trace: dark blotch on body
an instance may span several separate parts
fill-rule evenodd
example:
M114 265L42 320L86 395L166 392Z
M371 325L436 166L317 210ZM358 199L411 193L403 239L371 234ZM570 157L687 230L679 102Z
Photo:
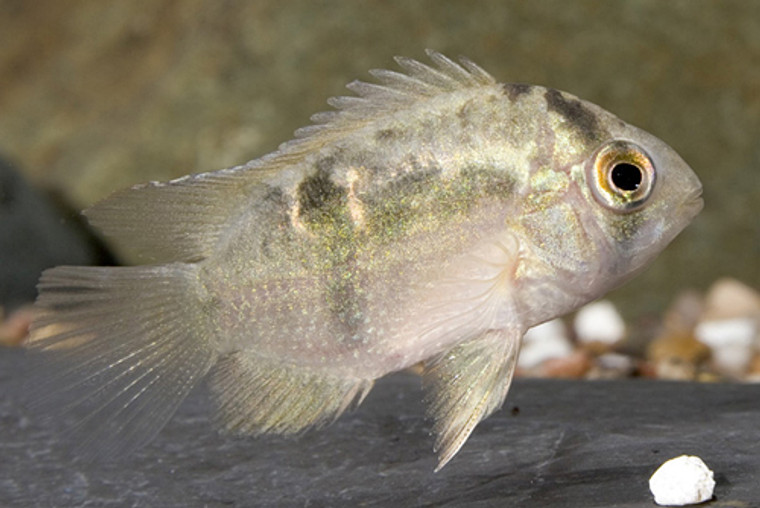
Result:
M502 85L504 92L510 100L510 101L514 102L522 95L528 94L533 89L532 85L520 83L511 83L507 84Z
M388 142L396 140L400 138L402 133L397 130L393 129L382 129L376 133L375 137L376 141L381 142Z
M345 193L345 190L333 183L329 176L330 172L325 169L329 162L323 160L318 163L319 169L316 174L306 179L298 186L297 197L299 205L299 215L307 221L311 222L318 221L325 218L325 215L330 215L336 205Z
M588 140L595 140L601 138L600 128L595 114L586 108L579 100L569 99L557 90L552 89L548 89L544 95L548 106L549 111L553 111L564 117L567 123L571 125L582 137Z
M328 279L326 285L326 300L339 330L343 332L338 338L343 345L350 345L357 342L364 319L364 314L363 310L366 306L366 297L355 268L355 260L353 256L346 260L345 266L337 267Z
M343 345L352 345L358 336L363 321L364 295L356 269L356 240L351 220L347 215L345 204L347 193L345 188L335 184L330 177L337 160L333 157L327 157L315 163L318 169L314 175L304 180L298 187L297 195L300 216L318 235L313 246L319 257L324 261L323 286L324 297L338 328L343 332L339 339Z
M297 188L297 198L299 209L299 216L313 232L317 233L313 239L309 241L313 259L317 261L318 268L312 266L311 270L321 270L323 279L321 285L325 300L335 321L336 327L343 331L340 340L342 344L350 344L358 335L363 320L364 296L356 271L356 243L355 232L345 206L347 195L346 189L334 183L330 177L337 160L333 157L327 157L315 163L318 169L315 174L305 179Z
M259 216L264 217L265 224L256 224L260 228L259 243L259 248L264 258L276 259L281 254L279 250L282 239L281 231L288 231L287 227L290 223L290 210L292 204L280 187L267 185L262 198L255 200L255 207L260 211Z
M441 172L441 168L437 167L424 167L420 162L418 158L414 156L409 156L406 160L407 164L414 170L396 177L394 180L389 181L385 188L386 196L382 199L393 200L397 200L400 195L408 193L422 193L436 180L440 177Z

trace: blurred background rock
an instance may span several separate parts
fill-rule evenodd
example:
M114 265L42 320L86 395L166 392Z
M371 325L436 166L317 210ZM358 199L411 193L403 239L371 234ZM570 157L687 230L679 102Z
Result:
M32 315L28 305L36 296L35 287L42 271L47 268L63 264L109 264L113 261L97 237L93 234L82 220L80 214L64 205L51 194L43 193L31 188L12 164L0 157L0 345L17 345L25 337Z
M563 0L455 2L264 0L249 2L203 0L138 2L86 0L58 1L0 0L0 149L19 162L29 180L38 187L60 193L72 208L83 208L119 188L147 180L164 180L192 172L209 171L240 163L272 151L313 113L326 109L327 97L345 94L344 85L354 78L369 79L368 68L394 68L393 54L424 58L423 48L433 48L451 56L467 55L502 81L530 82L566 90L600 105L669 142L692 166L704 182L706 209L645 274L611 296L628 322L659 314L683 287L705 290L717 277L732 276L756 288L760 281L760 2L737 0L584 0L569 2Z
M0 307L10 311L33 300L36 294L35 287L41 271L49 267L61 264L95 264L111 262L97 238L91 235L78 212L70 209L55 200L55 196L42 194L29 186L10 163L0 157Z

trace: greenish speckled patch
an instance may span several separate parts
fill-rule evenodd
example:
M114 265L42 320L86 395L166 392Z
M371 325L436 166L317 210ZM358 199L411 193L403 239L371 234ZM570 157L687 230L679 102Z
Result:
M506 200L513 191L514 181L507 172L492 168L470 167L463 169L456 177L444 178L439 170L433 169L397 179L379 190L360 196L365 208L366 230L372 242L385 243L397 240L412 234L433 231L447 224L458 216L462 217L483 198L498 196Z

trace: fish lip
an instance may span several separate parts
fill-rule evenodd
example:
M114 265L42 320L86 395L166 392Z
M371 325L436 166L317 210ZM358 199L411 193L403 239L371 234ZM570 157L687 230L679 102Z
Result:
M690 214L690 217L694 217L702 210L704 206L703 192L703 188L704 187L700 186L692 192L688 194L685 200L681 204L680 208L689 210Z

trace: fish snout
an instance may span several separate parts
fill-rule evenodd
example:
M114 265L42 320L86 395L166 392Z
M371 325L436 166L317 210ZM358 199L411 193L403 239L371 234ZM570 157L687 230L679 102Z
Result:
M687 214L690 219L694 217L704 208L703 189L701 183L695 190L688 194L681 207Z

